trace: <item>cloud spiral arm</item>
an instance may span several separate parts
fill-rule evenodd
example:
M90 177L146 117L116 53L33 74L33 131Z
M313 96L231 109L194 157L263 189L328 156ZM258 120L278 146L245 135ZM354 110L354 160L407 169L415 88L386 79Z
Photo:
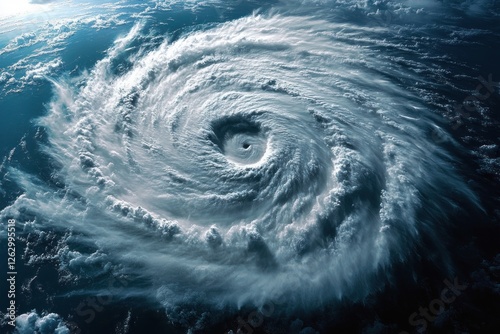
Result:
M57 210L50 204L55 199L40 196L33 184L11 209L28 204L32 210L51 211L51 224L74 227L90 235L130 271L140 262L140 275L155 289L146 289L167 306L202 300L214 306L262 305L266 300L285 297L290 307L312 307L341 299L360 300L384 284L379 272L389 277L392 264L410 262L426 237L442 255L437 261L447 264L447 253L439 244L442 229L448 222L447 215L459 197L475 198L455 171L449 156L430 135L437 126L428 107L409 90L389 78L394 72L414 80L416 74L390 63L377 52L377 43L369 40L357 45L351 41L361 39L359 28L335 24L308 17L257 14L207 30L192 33L150 51L130 56L131 69L121 72L115 70L130 42L142 33L139 24L126 36L116 41L104 59L78 83L55 81L56 95L46 116L39 121L49 135L48 155L61 166L57 176L66 188Z

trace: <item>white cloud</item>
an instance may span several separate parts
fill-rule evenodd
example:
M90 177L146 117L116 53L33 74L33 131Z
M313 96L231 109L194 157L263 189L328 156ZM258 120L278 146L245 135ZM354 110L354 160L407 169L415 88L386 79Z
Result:
M34 64L29 64L26 69L25 76L21 79L28 83L34 80L44 79L45 76L49 75L61 67L63 63L60 58L55 58L50 61L43 63L42 62Z
M39 315L36 310L32 310L31 312L19 315L16 319L16 327L15 332L18 334L31 334L35 333L44 334L70 334L69 330L64 323L60 316L54 313L44 314Z

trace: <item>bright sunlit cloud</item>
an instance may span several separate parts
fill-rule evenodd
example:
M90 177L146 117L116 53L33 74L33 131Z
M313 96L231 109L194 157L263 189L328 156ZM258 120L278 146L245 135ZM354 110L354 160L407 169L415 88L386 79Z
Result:
M0 18L3 18L16 16L20 16L36 12L38 10L45 9L46 5L32 3L30 0L0 0Z

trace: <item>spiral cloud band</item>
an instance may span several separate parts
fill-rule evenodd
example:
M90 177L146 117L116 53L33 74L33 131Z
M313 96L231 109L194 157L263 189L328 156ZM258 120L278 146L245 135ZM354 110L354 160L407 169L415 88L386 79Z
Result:
M143 49L127 56L128 46L143 34L140 23L114 44L92 70L76 80L55 80L56 95L40 123L46 129L49 143L44 149L58 166L57 179L63 185L56 196L30 178L25 176L26 193L10 209L28 206L34 211L51 212L48 223L88 234L111 259L147 282L147 293L168 307L202 301L214 307L261 306L270 299L285 300L288 309L316 307L345 298L356 302L390 281L392 265L408 263L408 271L425 238L441 254L434 260L447 266L447 253L440 245L442 229L448 222L447 215L458 196L475 198L458 176L448 154L433 135L441 130L427 104L409 87L394 78L398 75L408 83L420 80L414 66L395 56L404 46L387 44L361 28L305 16L259 13L164 42L153 50ZM382 43L388 52L378 52Z

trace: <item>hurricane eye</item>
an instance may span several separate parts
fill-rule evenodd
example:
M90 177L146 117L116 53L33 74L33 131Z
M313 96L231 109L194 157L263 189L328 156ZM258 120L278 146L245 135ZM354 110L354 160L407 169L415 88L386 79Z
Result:
M227 117L221 117L211 123L211 127L212 134L209 138L216 146L220 152L224 155L227 160L239 165L255 166L261 162L267 151L268 147L268 138L266 132L262 127L259 121L248 115L234 115Z

